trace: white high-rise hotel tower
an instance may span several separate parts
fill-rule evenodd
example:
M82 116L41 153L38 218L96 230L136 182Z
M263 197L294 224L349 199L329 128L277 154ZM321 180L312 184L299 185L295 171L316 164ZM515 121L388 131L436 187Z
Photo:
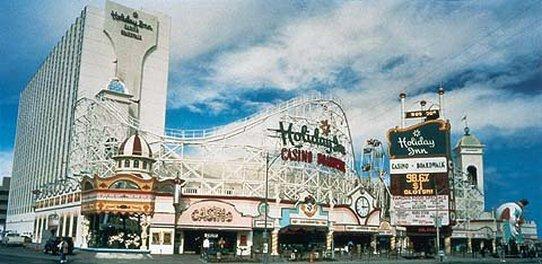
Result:
M87 6L58 42L24 89L20 97L12 176L7 218L7 229L16 230L20 232L32 232L35 218L33 211L33 191L45 185L67 177L69 173L71 144L74 121L74 107L80 98L92 98L105 88L127 100L130 116L139 119L140 129L160 133L164 131L168 67L170 22L167 16L159 14L149 14L107 1L105 10Z

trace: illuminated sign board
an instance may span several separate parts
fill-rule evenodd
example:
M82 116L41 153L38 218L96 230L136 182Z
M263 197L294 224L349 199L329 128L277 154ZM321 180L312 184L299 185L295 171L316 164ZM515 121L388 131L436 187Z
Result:
M444 173L448 171L447 161L446 157L434 157L432 158L422 158L400 159L394 159L390 160L390 174L420 173Z
M283 147L280 153L282 160L287 161L292 161L310 163L316 162L316 164L335 169L345 173L346 165L344 161L332 155L346 155L346 147L341 143L336 135L330 135L330 126L325 119L320 124L320 128L314 128L311 132L307 125L302 125L299 130L294 130L292 123L279 122L279 129L271 129L279 134ZM324 153L318 151L322 149ZM290 145L291 148L285 147Z
M391 191L392 195L411 196L420 196L435 195L435 186L439 194L448 194L449 192L447 187L448 183L448 178L446 173L410 173L406 174L391 174Z
M409 158L420 157L443 156L447 156L448 154L449 124L440 120L435 120L426 122L403 129L395 128L388 131L389 151L391 158Z

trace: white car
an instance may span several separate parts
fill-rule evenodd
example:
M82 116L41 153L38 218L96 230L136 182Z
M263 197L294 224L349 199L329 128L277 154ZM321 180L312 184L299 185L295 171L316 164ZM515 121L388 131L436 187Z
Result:
M23 237L16 233L6 233L2 239L2 244L6 246L23 246L24 244L24 237Z

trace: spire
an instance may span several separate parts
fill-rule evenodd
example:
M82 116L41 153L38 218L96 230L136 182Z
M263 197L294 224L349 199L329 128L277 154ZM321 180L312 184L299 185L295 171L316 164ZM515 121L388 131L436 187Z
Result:
M468 126L467 115L464 115L461 119L462 122L463 120L465 128L464 129L465 135L470 135L470 130Z

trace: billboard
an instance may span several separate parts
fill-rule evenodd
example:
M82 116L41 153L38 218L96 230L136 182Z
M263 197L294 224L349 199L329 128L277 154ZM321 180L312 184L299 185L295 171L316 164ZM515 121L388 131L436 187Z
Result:
M398 158L432 157L441 156L448 156L448 143L450 127L448 123L441 120L432 120L423 123L408 127L403 129L399 128L395 128L388 131L389 149L391 159Z

